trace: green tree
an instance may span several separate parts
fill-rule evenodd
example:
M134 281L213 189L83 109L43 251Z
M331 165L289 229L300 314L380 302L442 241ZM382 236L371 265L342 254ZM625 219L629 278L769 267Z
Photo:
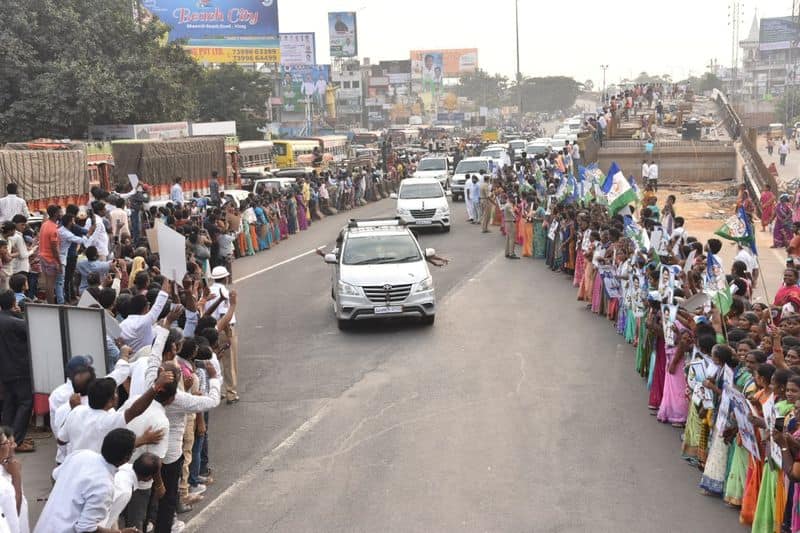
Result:
M523 108L524 112L552 112L560 110L565 110L573 106L580 91L578 82L572 78L561 76L543 77L525 78L519 86L513 86L507 103L511 105L516 105L518 101L518 91L521 87L522 92Z
M471 99L479 105L492 108L501 106L502 99L508 88L508 78L498 74L490 75L485 71L481 70L475 72L462 74L455 89L457 95Z
M4 0L0 5L0 20L4 21L0 35L0 140L17 140L41 136L82 138L90 124L150 122L184 119L192 115L196 105L194 85L203 71L179 45L163 43L164 25L157 21L150 21L138 27L133 21L130 0Z
M203 121L236 120L238 136L244 140L264 139L264 134L257 129L265 126L268 101L271 91L271 82L257 72L247 71L234 64L226 64L217 69L209 69L204 74L198 88L197 119Z
M720 89L723 87L723 83L721 79L717 76L710 72L706 72L700 79L698 87L701 92L710 91L714 89Z

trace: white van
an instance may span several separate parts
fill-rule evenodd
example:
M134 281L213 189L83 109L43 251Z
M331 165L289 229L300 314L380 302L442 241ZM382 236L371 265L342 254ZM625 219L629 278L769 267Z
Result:
M445 232L450 232L450 211L447 196L439 181L435 178L416 178L403 180L400 184L399 192L390 196L397 200L396 216L409 226L439 227Z
M432 155L423 157L418 163L412 178L434 178L446 189L448 188L451 168L448 159L445 155Z

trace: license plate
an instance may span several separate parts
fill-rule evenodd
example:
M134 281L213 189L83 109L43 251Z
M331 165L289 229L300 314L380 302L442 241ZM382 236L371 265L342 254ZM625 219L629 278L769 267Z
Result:
M376 315L381 314L387 314L398 313L402 312L402 306L381 306L373 308Z
M417 220L416 223L418 225L429 225L433 222L429 220Z

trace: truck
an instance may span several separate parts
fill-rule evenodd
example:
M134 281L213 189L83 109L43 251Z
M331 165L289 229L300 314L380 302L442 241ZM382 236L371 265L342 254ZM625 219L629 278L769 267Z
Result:
M27 142L7 143L0 151L0 185L4 191L6 185L12 182L18 184L20 196L29 202L31 211L38 210L50 203L64 204L69 203L76 203L89 196L89 175L86 146L83 142L41 140Z
M227 166L224 136L217 137L200 137L163 140L121 140L112 142L112 150L115 165L113 175L115 183L120 187L128 182L128 174L136 174L141 181L154 188L151 196L159 196L168 194L169 188L177 177L183 178L182 186L185 192L203 191L207 189L212 172L216 171L221 178L225 176Z

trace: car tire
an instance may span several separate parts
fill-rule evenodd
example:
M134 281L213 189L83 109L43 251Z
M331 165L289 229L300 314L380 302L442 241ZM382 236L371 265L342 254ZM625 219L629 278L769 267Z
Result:
M424 316L421 320L422 324L426 326L430 326L434 325L435 319L435 315L429 315L428 316Z
M442 227L442 231L445 233L449 233L451 228L451 226L447 225L449 226L444 226Z
M337 319L337 326L340 331L346 331L350 329L351 325L351 321L346 319Z

